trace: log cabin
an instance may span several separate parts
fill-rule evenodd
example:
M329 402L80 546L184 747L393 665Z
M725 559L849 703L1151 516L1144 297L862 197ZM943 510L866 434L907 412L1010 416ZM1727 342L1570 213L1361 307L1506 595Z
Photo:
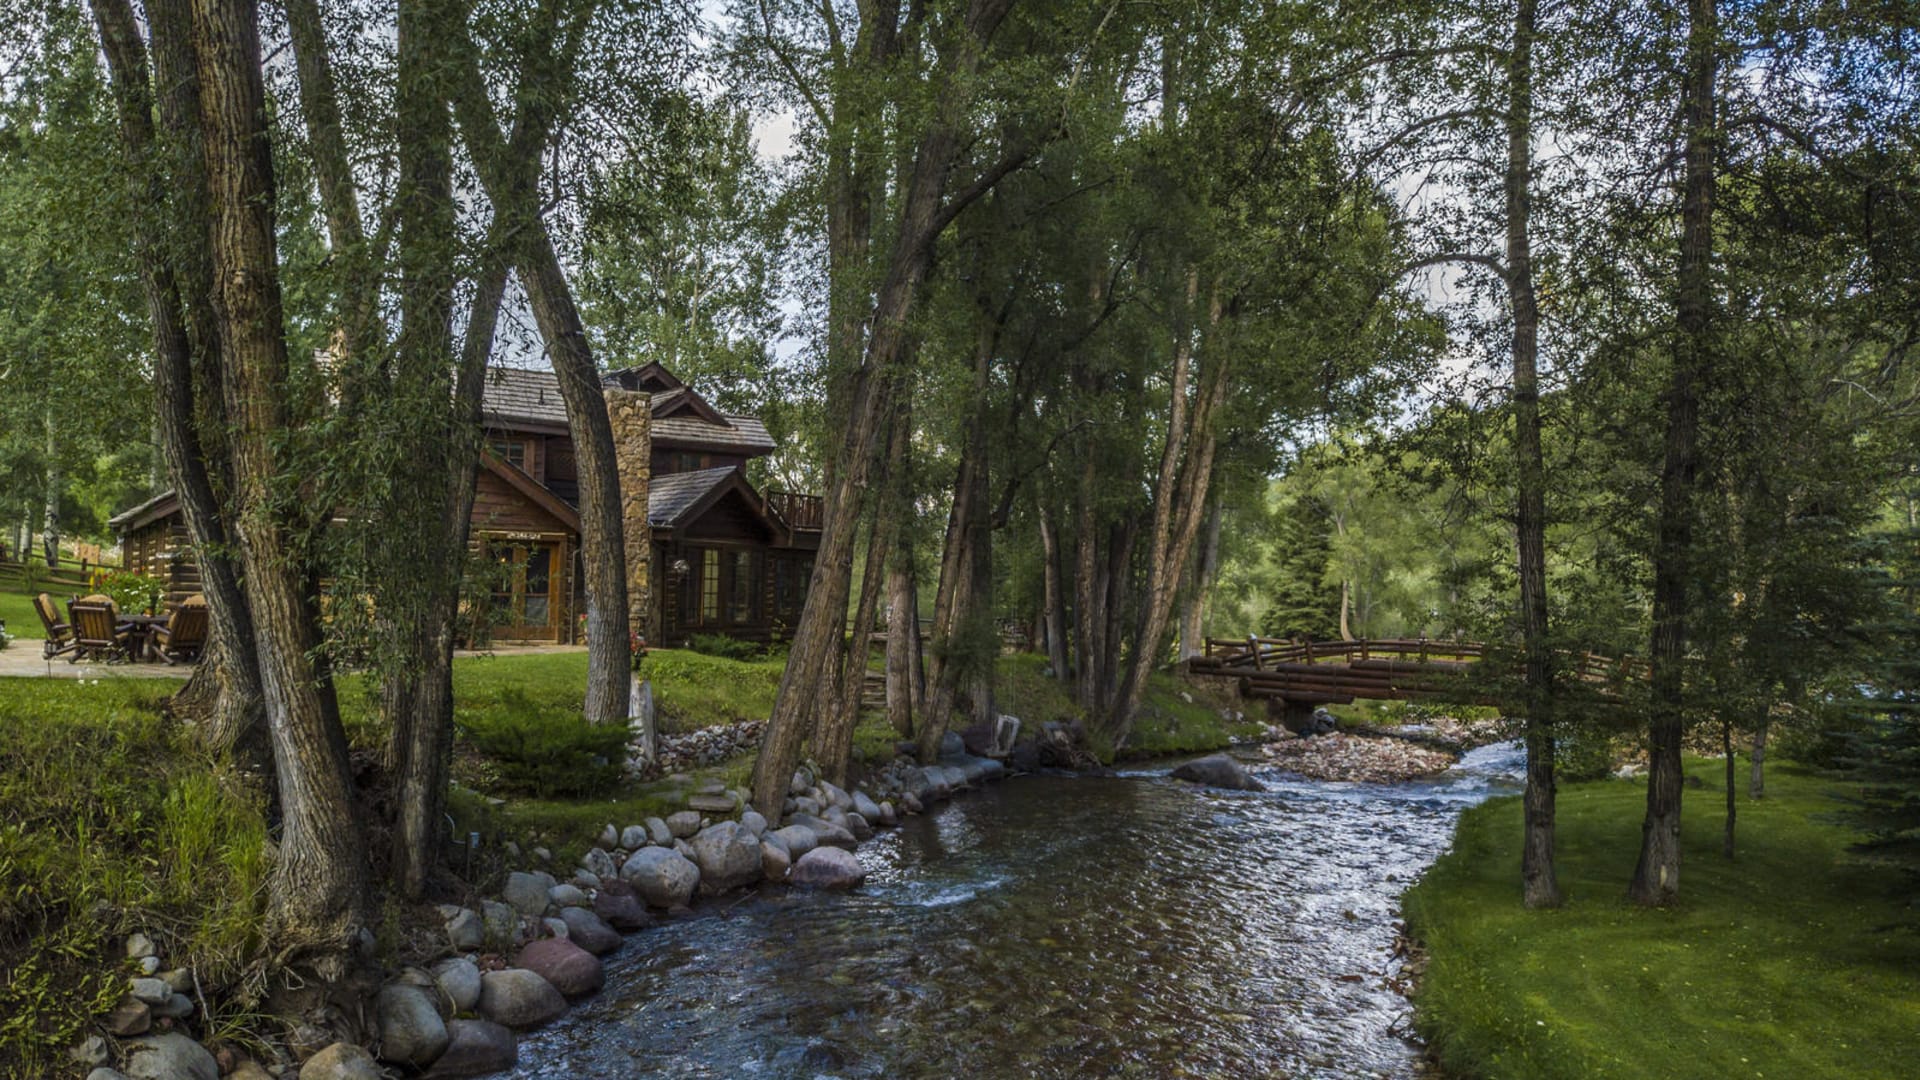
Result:
M756 417L724 413L658 363L606 373L602 381L608 398L642 402L632 413L612 403L623 502L645 497L645 522L627 521L630 601L641 616L637 628L654 644L682 645L695 635L716 634L758 641L779 640L798 622L820 537L822 506L818 496L757 490L747 477L748 463L777 449L764 424ZM497 367L490 370L483 398L485 445L476 482L470 539L482 581L470 582L492 640L577 643L585 602L580 556L579 477L557 377L549 370ZM174 601L199 590L199 574L178 499L165 492L112 518L129 569L162 576Z

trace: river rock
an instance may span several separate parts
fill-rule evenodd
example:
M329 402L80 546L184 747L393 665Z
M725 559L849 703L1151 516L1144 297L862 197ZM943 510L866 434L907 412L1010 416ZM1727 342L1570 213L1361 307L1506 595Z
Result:
M810 815L796 814L790 824L803 826L813 832L818 845L829 845L851 849L857 845L857 841L851 831L837 824Z
M648 847L631 856L621 871L622 878L632 884L641 897L651 906L668 909L687 905L699 882L700 872L698 866L670 848Z
M756 838L764 835L768 828L768 823L765 817L754 810L749 808L741 814L740 823L741 827L753 834Z
M735 822L725 821L702 830L690 842L700 874L700 888L704 895L716 895L753 884L762 877L762 869L758 841L753 834Z
M157 1019L183 1019L191 1015L195 1008L193 1000L184 994L174 992L169 994L166 1001L151 1005L151 1015Z
M85 1080L129 1080L126 1074L111 1068L103 1066L92 1069L87 1075Z
M618 868L611 853L596 847L588 851L582 861L582 868L588 872L603 880L615 876ZM643 830L642 834L643 840L645 835Z
M428 992L416 986L403 984L391 984L382 988L375 1000L375 1011L380 1037L381 1060L420 1067L428 1065L444 1051L448 1042L446 1026L435 1001Z
M154 977L144 977L132 979L130 993L134 999L153 1005L166 1002L174 991L164 980Z
M89 1068L105 1064L111 1057L111 1048L104 1038L96 1034L90 1034L69 1050L69 1057L77 1065Z
M777 840L793 859L798 859L819 845L819 840L813 830L804 825L790 824L768 834L768 839Z
M545 913L550 902L550 890L556 885L552 876L544 873L514 872L509 874L505 885L502 890L502 898L517 911L528 916L539 917Z
M479 1000L481 991L481 974L476 964L465 958L457 957L442 961L433 968L433 976L440 991L453 1006L455 1012L468 1012L474 1009Z
M759 846L762 876L769 881L780 882L785 880L791 867L791 858L785 847L769 840L761 842Z
M852 810L871 823L879 821L881 817L880 807L863 791L856 790L852 796Z
M644 822L648 838L653 845L660 846L671 846L674 835L663 819L657 817L647 817ZM629 850L637 850L640 845L632 845Z
M911 791L901 793L901 806L907 813L918 814L924 811L923 801Z
M673 838L684 839L694 836L701 828L702 817L699 812L691 810L682 810L669 815L666 820L666 825Z
M127 959L137 961L158 955L156 948L150 937L143 932L134 932L128 936L125 947Z
M161 962L157 956L148 956L140 959L137 964L138 971L143 975L153 975L159 970Z
M794 864L789 876L791 883L797 886L827 889L841 889L850 888L860 883L867 874L853 853L834 847L820 847L811 851Z
M1213 787L1235 790L1264 791L1265 787L1247 773L1240 764L1224 754L1216 754L1186 763L1174 769L1171 774L1174 778Z
M796 796L802 794L814 785L814 780L812 772L803 766L795 771L790 782L790 793Z
M942 736L939 748L939 756L943 759L960 757L966 753L965 741L959 732L949 731Z
M218 1065L212 1054L192 1039L178 1033L170 1032L145 1036L126 1043L123 1048L126 1054L124 1073L132 1080L220 1080Z
M567 927L569 940L593 955L602 955L618 948L622 940L620 934L592 911L583 907L567 907L562 909L560 917Z
M186 968L177 968L161 973L157 976L175 992L184 994L192 992L194 987L194 980L191 970Z
M484 944L485 932L484 924L480 916L470 909L460 908L445 924L449 942L456 951L465 952L477 950Z
M629 825L621 832L619 846L630 851L647 846L652 839L649 830L641 825Z
M810 815L818 815L822 813L824 808L820 800L808 795L803 795L794 798L791 813L802 813Z
M383 1073L372 1056L363 1048L346 1042L336 1042L308 1059L298 1072L299 1080L384 1080Z
M552 1020L566 1012L566 1001L561 992L536 973L525 969L510 968L483 973L481 981L481 994L476 1009L485 1018L511 1028L533 1028Z
M101 1021L108 1033L122 1038L144 1034L150 1030L152 1021L151 1008L147 1003L125 996Z
M893 803L890 801L880 803L878 821L883 827L892 827L898 824L898 816Z
M569 938L569 929L565 921L555 916L551 916L541 919L547 937L565 939Z
M550 903L559 908L582 907L588 904L588 898L580 888L571 884L559 884L552 887L548 893Z
M600 876L584 869L577 869L570 883L581 890L590 895L591 890L596 890L601 887L602 880Z
M449 1042L445 1051L425 1075L435 1080L474 1077L510 1069L517 1061L517 1039L511 1030L497 1023L485 1020L456 1019L448 1023Z
M489 900L482 900L481 905L486 944L497 949L510 948L522 939L523 933L518 911L510 905Z
M548 938L529 943L520 950L515 960L516 965L541 976L565 997L577 997L597 991L604 985L604 969L602 963L592 954L567 938Z
M845 813L843 825L858 841L864 841L871 838L874 831L868 820L862 815L858 813Z
M851 799L845 790L828 781L822 781L819 786L827 805L844 810L851 808L853 804Z
M600 849L609 851L621 845L621 831L609 822L603 828L596 840L596 846Z
M593 912L614 929L623 933L636 931L650 926L652 921L634 887L627 881L616 878L605 882L594 897Z
M733 796L723 790L716 793L695 794L689 798L687 804L690 810L708 814L732 814L739 806Z

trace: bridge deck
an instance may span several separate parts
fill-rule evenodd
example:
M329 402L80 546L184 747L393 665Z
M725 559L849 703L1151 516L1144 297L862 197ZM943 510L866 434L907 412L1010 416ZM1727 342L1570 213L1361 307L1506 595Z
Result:
M1501 704L1501 696L1490 679L1474 679L1475 668L1489 655L1484 643L1425 639L1383 639L1319 642L1250 637L1242 639L1207 639L1203 655L1188 660L1191 673L1237 678L1241 695L1299 705L1347 704L1357 699L1396 700L1426 699L1478 704ZM1591 653L1560 652L1556 656L1561 677L1592 688L1603 697L1614 697L1621 682L1645 678L1645 663L1631 658L1612 659Z

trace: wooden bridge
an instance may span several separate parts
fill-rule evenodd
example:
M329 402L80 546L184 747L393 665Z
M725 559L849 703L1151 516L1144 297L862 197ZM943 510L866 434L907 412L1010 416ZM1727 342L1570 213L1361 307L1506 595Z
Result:
M1318 642L1252 637L1241 639L1206 639L1204 653L1187 661L1191 674L1236 678L1242 697L1270 700L1294 710L1329 704L1349 704L1358 699L1397 700L1437 700L1465 704L1505 705L1511 692L1473 671L1489 653L1483 643L1418 638ZM1616 700L1624 683L1646 679L1645 661L1562 651L1557 654L1557 670L1562 680L1592 690L1599 698Z

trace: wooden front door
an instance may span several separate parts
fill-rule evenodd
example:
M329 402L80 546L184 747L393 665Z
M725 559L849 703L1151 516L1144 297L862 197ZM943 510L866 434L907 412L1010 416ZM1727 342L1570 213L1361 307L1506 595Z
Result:
M562 604L555 587L561 578L557 544L530 541L490 543L489 553L496 565L490 615L497 637L512 639L557 639L558 618Z

